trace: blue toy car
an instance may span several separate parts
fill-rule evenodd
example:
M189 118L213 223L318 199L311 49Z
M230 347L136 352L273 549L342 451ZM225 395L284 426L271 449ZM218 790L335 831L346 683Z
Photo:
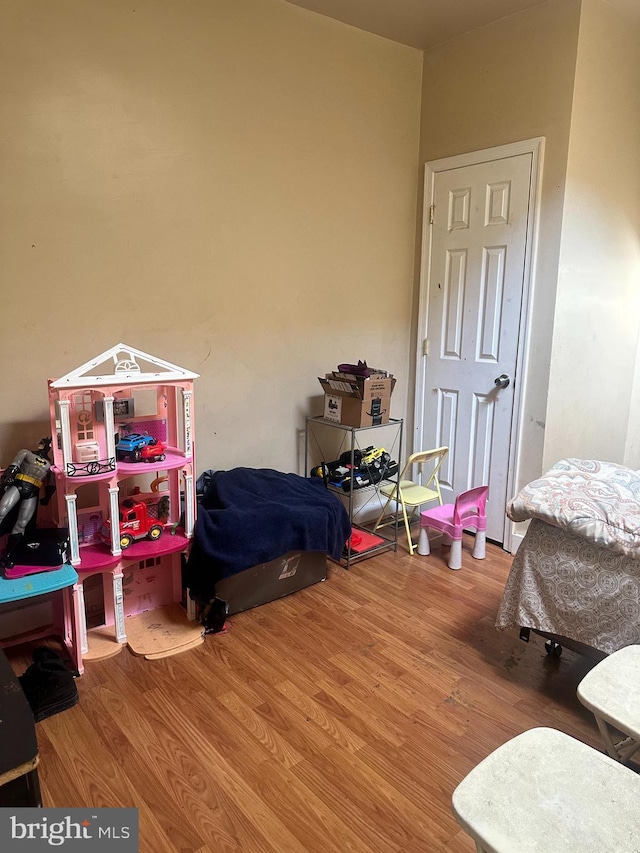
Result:
M157 444L156 439L152 436L135 433L131 433L122 437L116 446L116 453L118 461L122 461L128 458L136 462L140 461L143 457L142 449L146 447Z

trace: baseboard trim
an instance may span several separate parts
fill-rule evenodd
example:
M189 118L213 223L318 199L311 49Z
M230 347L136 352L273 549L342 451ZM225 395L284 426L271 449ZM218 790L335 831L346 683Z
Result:
M518 549L524 538L524 534L513 532L511 538L511 555L515 555L517 553Z

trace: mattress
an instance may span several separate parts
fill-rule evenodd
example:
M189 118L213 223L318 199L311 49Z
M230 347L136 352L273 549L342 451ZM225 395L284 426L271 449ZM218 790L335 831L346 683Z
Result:
M570 639L609 654L627 645L640 643L640 561L534 518L514 559L497 615L496 624L497 628L525 627Z

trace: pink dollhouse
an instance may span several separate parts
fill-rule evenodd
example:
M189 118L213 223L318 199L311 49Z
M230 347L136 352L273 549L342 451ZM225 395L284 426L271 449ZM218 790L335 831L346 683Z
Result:
M182 600L181 557L192 537L195 519L193 384L197 374L121 343L58 379L48 381L58 524L69 529L70 561L78 573L80 624L83 657L88 660L117 653L127 640L127 618ZM83 585L96 573L102 576L104 625L87 631Z

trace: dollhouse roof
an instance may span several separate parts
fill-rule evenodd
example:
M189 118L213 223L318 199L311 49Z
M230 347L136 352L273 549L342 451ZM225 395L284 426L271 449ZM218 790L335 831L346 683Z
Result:
M60 378L50 383L51 387L59 389L64 388L125 384L161 383L171 381L190 380L198 378L199 374L187 370L169 362L136 349L120 342L113 347ZM104 373L99 369L104 366Z

